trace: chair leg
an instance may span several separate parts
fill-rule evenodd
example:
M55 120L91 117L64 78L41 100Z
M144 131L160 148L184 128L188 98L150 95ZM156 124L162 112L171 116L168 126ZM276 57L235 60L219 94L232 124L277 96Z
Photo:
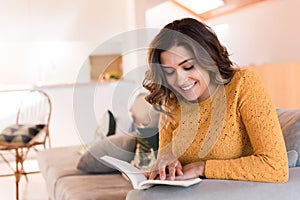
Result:
M20 158L19 151L20 150L16 149L16 162L15 177L16 193L16 200L19 200L19 183L21 175L19 169L19 164L20 160L19 160Z
M47 137L48 143L48 147L51 148L51 140L49 134L49 132ZM46 145L45 143L44 149L46 149Z
M28 179L27 174L24 169L23 162L24 161L20 162L21 166L21 170L19 170L20 175L26 176L25 177L27 183L28 181Z
M28 179L27 174L24 169L24 165L23 164L28 154L29 150L28 148L24 154L24 152L22 148L21 150L21 154L19 154L20 159L19 159L21 167L21 170L19 170L20 174L25 176L26 181L28 182Z
M17 180L16 183L16 200L19 200L19 184Z

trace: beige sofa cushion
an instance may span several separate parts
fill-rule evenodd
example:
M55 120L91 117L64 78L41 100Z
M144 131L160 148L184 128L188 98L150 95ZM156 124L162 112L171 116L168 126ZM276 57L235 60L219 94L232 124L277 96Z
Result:
M75 168L81 156L78 151L82 146L70 146L68 147L62 147L49 149L38 154L38 161L41 172L46 182L48 192L51 200L87 200L94 199L92 200L103 199L125 199L127 192L131 190L132 188L131 184L119 173L111 174L87 174Z
M68 176L58 180L56 186L55 199L60 200L125 200L126 196L129 191L133 189L130 183L120 174L108 174L98 175L100 174L96 174L92 175Z
M296 166L300 166L300 115L300 109L277 109L277 112L280 124L283 134L286 146L287 151L290 152L294 150L298 153L297 158Z

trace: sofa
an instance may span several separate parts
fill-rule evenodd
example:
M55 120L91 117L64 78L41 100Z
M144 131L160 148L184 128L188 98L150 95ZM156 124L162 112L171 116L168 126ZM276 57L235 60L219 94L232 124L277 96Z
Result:
M62 147L50 149L39 153L38 158L39 167L46 183L49 196L51 200L89 200L96 199L125 199L127 194L132 188L130 183L124 179L122 175L117 173L107 174L94 174L86 173L76 168L78 162L81 156L78 151L81 146L71 146L67 147Z
M96 154L89 154L89 159L85 160L82 157L90 151L81 154L82 146L80 145L48 149L38 154L38 161L41 172L45 180L50 199L55 200L73 200L106 199L148 200L158 199L199 199L203 200L214 199L228 199L232 200L239 199L271 199L275 200L290 199L299 199L300 193L299 187L300 183L300 157L297 156L300 151L300 110L292 109L276 109L284 136L289 160L289 181L286 183L269 183L229 180L222 180L204 179L198 184L186 188L170 186L155 186L146 190L134 190L129 182L118 172L100 163L95 163L98 159L90 160L93 157L104 155L109 155L114 156L129 162L133 159L136 154L136 147L137 143L136 134L137 133L111 136L101 140L98 144L87 148ZM78 166L88 160L91 163L88 169L84 170Z

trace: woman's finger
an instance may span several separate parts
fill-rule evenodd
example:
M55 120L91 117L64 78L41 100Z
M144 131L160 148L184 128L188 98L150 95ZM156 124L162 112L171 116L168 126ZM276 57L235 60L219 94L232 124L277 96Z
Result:
M160 180L165 180L166 178L166 174L165 167L161 167L163 168L159 168L159 172Z
M179 176L183 175L183 172L181 163L178 161L178 163L176 167L176 175Z
M153 180L156 178L157 174L158 174L156 170L155 171L151 171L149 175L148 179Z
M149 179L150 173L151 172L145 172L143 173L146 178Z
M182 168L176 168L176 175L178 176L182 176L183 174Z
M153 180L157 177L158 173L159 172L155 169L157 168L152 168L148 174L148 179Z
M175 179L176 167L175 165L169 165L168 168L168 174L169 172L168 177L167 179L170 180L174 180Z
M166 159L160 159L157 163L157 168L159 176L160 181L161 180L165 180L166 178L166 169L168 164L168 160Z
M169 164L168 167L169 174L168 175L168 179L170 180L174 180L178 170L178 168L181 168L181 165L179 161L177 160L175 160L175 161Z

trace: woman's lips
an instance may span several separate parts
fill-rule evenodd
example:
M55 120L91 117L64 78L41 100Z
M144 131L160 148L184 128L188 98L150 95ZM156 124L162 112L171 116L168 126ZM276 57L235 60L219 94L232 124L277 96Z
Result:
M179 87L184 91L190 90L192 87L195 87L193 86L197 83L195 82L193 83L183 87Z

